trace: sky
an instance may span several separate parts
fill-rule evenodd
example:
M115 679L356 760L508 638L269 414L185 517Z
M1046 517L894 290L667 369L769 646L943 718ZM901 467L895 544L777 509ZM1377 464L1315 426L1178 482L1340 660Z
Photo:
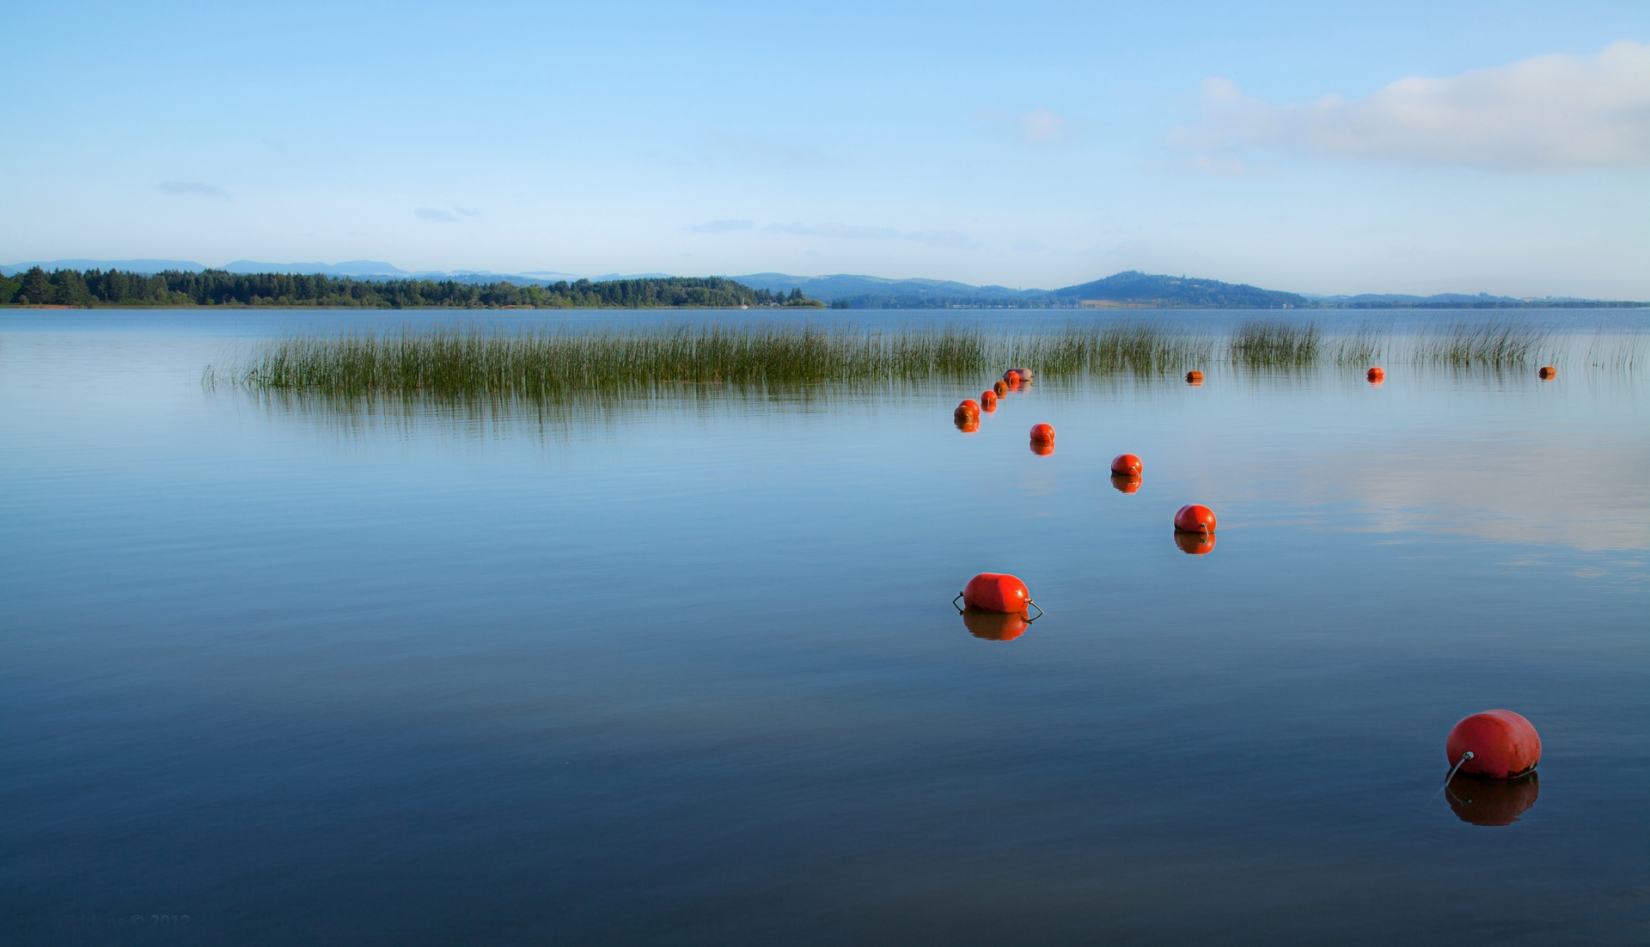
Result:
M383 260L409 270L487 270L506 273L861 274L1054 289L1134 268L1314 293L1453 292L1650 299L1650 3L1632 2L971 3L839 2L637 3L88 2L10 3L0 68L7 120L0 142L0 261L157 258L207 263Z

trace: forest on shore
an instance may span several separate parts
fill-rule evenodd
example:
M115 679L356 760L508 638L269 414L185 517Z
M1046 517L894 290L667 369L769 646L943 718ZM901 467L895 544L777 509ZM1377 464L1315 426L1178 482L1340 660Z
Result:
M0 305L47 305L83 307L181 307L204 306L380 308L658 308L675 307L738 308L744 306L822 307L825 303L806 297L799 287L786 292L755 289L724 277L678 277L515 285L507 281L479 284L448 280L373 280L321 275L235 274L217 269L198 272L168 271L150 275L120 271L59 269L49 273L38 267L0 280Z

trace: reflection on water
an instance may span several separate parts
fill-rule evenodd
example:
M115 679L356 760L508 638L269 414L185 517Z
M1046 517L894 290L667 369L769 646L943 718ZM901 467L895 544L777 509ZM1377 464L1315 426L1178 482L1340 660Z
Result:
M1478 826L1505 826L1517 821L1519 817L1534 806L1539 794L1539 774L1533 772L1516 779L1491 779L1465 774L1457 775L1445 789L1451 810L1463 821Z
M1019 638L1032 624L1024 614L999 613L983 611L971 607L962 610L963 623L971 635L977 638L994 641L1005 641Z
M1182 552L1192 555L1202 555L1212 552L1216 544L1216 535L1212 533L1191 533L1178 530L1174 530L1174 543Z
M1137 493L1143 484L1143 478L1139 476L1127 476L1114 474L1111 478L1111 483L1114 489L1125 494L1132 494Z

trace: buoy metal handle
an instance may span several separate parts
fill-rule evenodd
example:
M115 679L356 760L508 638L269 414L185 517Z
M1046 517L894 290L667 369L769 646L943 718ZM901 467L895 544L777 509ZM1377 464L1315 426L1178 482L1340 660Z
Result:
M953 607L957 607L957 600L964 598L964 592L960 591L952 601ZM965 610L962 608L957 608L960 615Z
M1032 618L1027 615L1027 623L1030 624L1044 616L1045 612L1040 606L1032 600L1028 599L1027 604L1028 607L1036 607L1039 613L1036 618Z

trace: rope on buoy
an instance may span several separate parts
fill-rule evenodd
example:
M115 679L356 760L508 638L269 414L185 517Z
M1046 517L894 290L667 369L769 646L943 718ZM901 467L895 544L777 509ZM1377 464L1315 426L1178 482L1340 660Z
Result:
M1466 751L1461 758L1450 770L1443 785L1441 785L1432 798L1435 799L1445 791L1451 781L1463 764L1469 760L1474 758L1472 751Z

